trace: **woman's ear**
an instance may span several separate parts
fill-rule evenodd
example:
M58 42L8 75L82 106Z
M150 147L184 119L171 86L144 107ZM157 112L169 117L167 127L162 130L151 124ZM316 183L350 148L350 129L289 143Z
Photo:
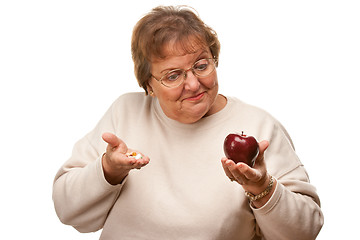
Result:
M147 90L148 94L152 97L155 97L155 95L151 86L149 85L151 84L147 84Z

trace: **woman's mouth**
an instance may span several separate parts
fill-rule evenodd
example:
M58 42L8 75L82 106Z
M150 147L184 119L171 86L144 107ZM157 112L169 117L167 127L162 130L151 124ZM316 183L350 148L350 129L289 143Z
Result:
M206 93L204 92L201 93L190 97L184 99L184 100L191 101L197 101L203 98L204 94Z

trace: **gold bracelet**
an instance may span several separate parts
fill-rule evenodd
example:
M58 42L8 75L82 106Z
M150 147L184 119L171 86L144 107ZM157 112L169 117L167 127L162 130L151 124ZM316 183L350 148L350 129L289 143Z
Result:
M245 195L251 200L249 201L255 201L260 199L264 197L269 194L272 188L273 184L273 178L274 177L270 176L270 180L268 185L264 191L257 195L255 195L249 192L245 191Z

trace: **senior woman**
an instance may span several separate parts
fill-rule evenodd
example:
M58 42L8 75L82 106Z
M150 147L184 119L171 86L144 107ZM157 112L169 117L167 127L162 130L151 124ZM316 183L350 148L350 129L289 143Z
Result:
M81 232L91 232L103 229L100 239L248 239L315 239L323 223L323 217L318 196L315 189L309 182L307 173L296 154L290 138L281 124L266 112L232 97L226 97L218 93L218 82L216 68L218 64L220 45L215 32L201 21L191 9L186 7L157 7L141 19L134 28L132 39L132 52L136 78L146 93L130 93L120 96L112 105L94 129L75 144L72 155L56 175L53 188L53 198L57 214L63 223L71 225ZM243 131L259 140L260 152L253 167L240 163L236 164L223 156L223 142L228 133Z

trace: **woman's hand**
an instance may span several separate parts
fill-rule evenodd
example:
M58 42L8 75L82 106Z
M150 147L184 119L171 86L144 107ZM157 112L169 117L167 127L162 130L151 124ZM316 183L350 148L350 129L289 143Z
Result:
M270 177L267 171L264 159L264 153L269 145L269 141L261 141L259 144L259 154L254 164L253 168L244 163L240 162L236 164L235 162L231 160L224 157L221 161L225 172L231 181L236 181L241 184L245 191L247 191L255 195L259 194L265 190L268 185L270 181ZM263 198L253 202L254 207L260 207L264 205L270 198L275 188L276 182L274 182L271 192Z
M135 169L139 169L149 163L150 159L146 156L136 151L130 150L124 142L119 138L115 135L111 133L104 133L102 136L103 140L108 144L106 151L102 158L102 165L105 177L108 182L113 185L120 184L128 174L130 170ZM131 152L135 152L142 155L142 157L138 159L129 156L126 154Z

